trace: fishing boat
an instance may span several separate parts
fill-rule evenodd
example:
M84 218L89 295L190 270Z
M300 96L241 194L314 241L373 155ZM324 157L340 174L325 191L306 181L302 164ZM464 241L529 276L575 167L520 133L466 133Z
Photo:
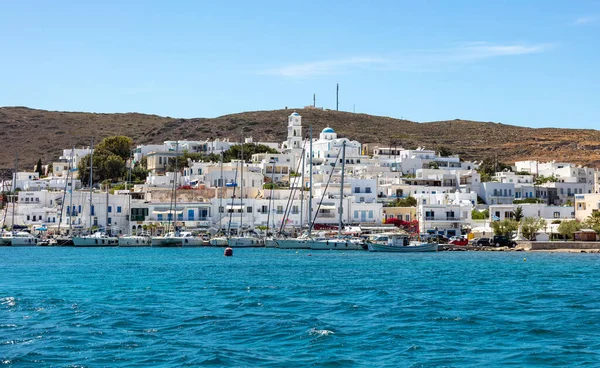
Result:
M368 251L375 252L436 252L438 249L438 243L415 242L411 242L407 234L389 234L387 242L367 242Z

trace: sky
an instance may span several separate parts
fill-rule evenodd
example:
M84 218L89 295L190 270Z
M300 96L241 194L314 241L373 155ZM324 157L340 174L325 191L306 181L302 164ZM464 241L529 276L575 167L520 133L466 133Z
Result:
M312 105L315 93L317 107L336 109L336 86L339 82L339 110L427 122L457 118L533 127L599 128L600 119L600 1L578 1L460 1L349 1L182 1L22 1L0 0L0 106L24 106L46 110L104 112L137 112L182 118L219 116L232 113Z

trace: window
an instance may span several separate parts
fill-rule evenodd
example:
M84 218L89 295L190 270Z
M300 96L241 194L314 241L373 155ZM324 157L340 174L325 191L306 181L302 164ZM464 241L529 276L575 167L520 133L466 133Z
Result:
M36 221L36 215L33 215L32 221Z
M117 206L117 213L121 213L122 211L122 210L121 206Z
M224 207L222 206L220 206L218 210L219 213L224 213Z
M266 205L262 205L260 212L263 213L267 213L268 211L268 206Z
M91 207L91 215L94 216L95 214L95 208L93 204Z
M29 222L30 219L30 215L27 215L26 217Z
M360 187L355 187L354 189L354 193L360 193L361 191L360 192Z
M292 214L298 214L299 212L299 207L297 205L293 205L295 206L292 206Z
M194 220L194 210L192 209L188 209L188 220L190 221Z
M107 220L107 225L111 225L112 221L112 218L109 217Z
M358 218L359 216L359 211L355 210L354 213L354 218Z
M158 214L157 216L157 220L159 221L163 221L163 214Z
M405 217L405 221L408 221L406 222L410 221L410 217L411 218L410 214L406 214Z
M246 212L248 213L252 213L253 211L253 207L251 206L247 206L246 208Z
M374 214L373 210L369 210L368 216L371 220L374 216Z
M366 187L365 189L365 193L371 193L372 191L371 192L371 187Z
M560 218L560 212L554 212L553 215L554 218Z
M112 206L108 206L107 212L108 211L110 214L112 211Z
M278 205L276 209L276 213L278 214L282 214L283 212L283 206L279 205Z

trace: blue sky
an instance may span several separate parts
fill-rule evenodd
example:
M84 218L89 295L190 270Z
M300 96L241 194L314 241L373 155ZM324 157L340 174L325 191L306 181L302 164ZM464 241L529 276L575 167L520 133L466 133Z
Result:
M318 106L335 109L335 84L340 83L340 109L421 121L462 118L534 127L598 128L600 112L600 1L210 1L0 1L0 106L26 106L39 109L100 112L140 112L176 117L212 117L244 111L299 107L311 104L315 92Z

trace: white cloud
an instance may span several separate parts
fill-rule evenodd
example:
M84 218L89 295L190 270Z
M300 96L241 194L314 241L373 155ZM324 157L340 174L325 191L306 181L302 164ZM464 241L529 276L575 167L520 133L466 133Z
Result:
M585 25L595 23L599 21L600 19L600 17L596 16L583 16L585 17L581 17L577 18L574 22L574 25Z
M541 53L552 49L554 45L545 43L539 44L498 44L483 42L461 43L451 48L435 49L401 50L386 58L372 57L356 57L309 62L284 66L268 70L261 73L286 77L301 78L348 73L358 69L381 70L418 71L436 71L450 66L483 61L491 58L515 56Z

